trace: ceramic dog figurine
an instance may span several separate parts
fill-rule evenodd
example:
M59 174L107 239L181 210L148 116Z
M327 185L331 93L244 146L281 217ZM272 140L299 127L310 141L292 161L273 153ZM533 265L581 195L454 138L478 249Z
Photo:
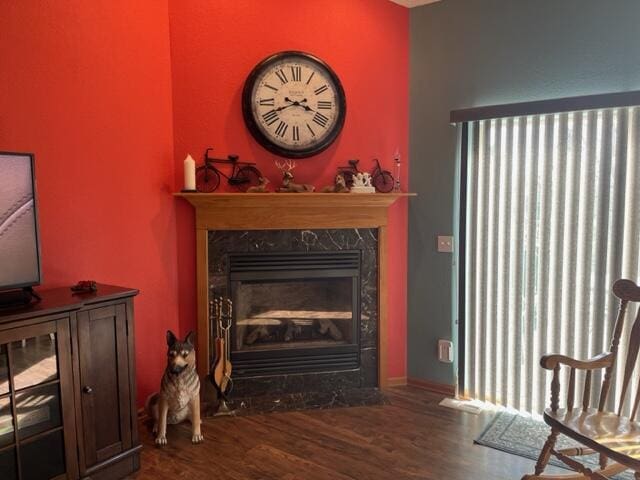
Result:
M155 441L156 445L162 446L167 444L166 433L167 424L178 424L189 418L192 426L192 443L196 444L202 442L204 438L201 432L200 389L200 381L196 369L195 361L196 357L194 347L194 332L189 332L184 341L180 341L171 331L167 331L167 342L168 348L166 369L162 378L160 392L152 395L147 399L147 410L154 422L153 432L156 436Z

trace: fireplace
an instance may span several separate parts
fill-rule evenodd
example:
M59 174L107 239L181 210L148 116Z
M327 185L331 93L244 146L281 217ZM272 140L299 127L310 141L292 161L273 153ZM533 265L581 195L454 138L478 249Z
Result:
M247 322L244 332L234 331L232 360L240 363L233 363L232 389L228 396L238 411L266 411L380 403L380 389L388 385L387 366L387 340L388 217L389 207L398 200L415 194L394 192L387 194L358 194L222 193L218 194L176 193L195 207L197 298L197 362L199 375L205 377L215 356L214 337L209 307L212 299L220 296L228 298L244 294L266 297L272 288L280 289L281 297L292 298L291 290L299 303L303 300L301 292L325 291L334 303L314 304L264 304L260 307L246 308L241 320L262 322L262 329L246 342L249 326ZM354 287L354 273L341 268L336 277L314 277L313 268L295 269L291 265L281 270L296 272L295 278L255 278L261 272L253 266L248 270L254 278L231 278L231 261L256 255L307 253L346 254L354 252L360 255L358 287ZM308 311L323 312L318 316L333 317L322 326L319 318L309 318ZM267 355L260 367L254 355ZM217 400L205 391L203 396L205 402ZM349 296L356 306L348 310ZM332 325L335 338L326 333ZM258 320L257 316L269 316L268 320ZM311 275L299 276L300 269ZM350 317L352 329L345 327ZM307 297L316 298L320 295L311 293ZM286 315L277 310L291 310Z
M235 307L235 321L232 332L232 361L236 377L259 375L348 370L359 368L360 293L361 251L356 250L329 252L290 252L229 254L229 273L230 291Z

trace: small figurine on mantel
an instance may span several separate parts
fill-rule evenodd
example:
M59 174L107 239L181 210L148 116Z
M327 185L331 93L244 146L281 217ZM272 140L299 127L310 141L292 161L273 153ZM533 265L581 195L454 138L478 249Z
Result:
M269 190L267 186L270 182L268 178L264 177L259 177L259 185L250 187L247 189L247 193L269 193Z
M283 174L282 186L278 190L278 192L285 193L310 193L314 191L315 187L309 184L297 184L293 182L294 177L291 172L296 166L295 161L287 159L283 162L275 161L276 166Z
M333 185L329 185L323 188L322 193L348 193L349 189L346 185L346 181L343 174L340 173L336 175L335 180Z
M354 177L354 183L351 189L351 193L375 193L376 189L372 185L371 180L371 175L367 172L358 172Z

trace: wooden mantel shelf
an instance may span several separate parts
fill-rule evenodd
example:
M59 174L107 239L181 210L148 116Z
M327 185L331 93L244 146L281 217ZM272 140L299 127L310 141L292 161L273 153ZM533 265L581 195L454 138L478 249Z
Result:
M379 227L387 224L387 209L400 198L415 196L415 193L401 193L382 194L312 193L174 193L175 196L183 198L192 204L196 210L196 228L213 230L218 228L235 229L328 228Z
M211 358L210 343L211 334L209 319L209 269L208 232L214 230L251 230L306 229L374 228L378 230L378 320L379 324L378 347L378 386L383 387L388 385L387 370L387 279L388 271L387 262L388 250L387 239L388 209L398 199L417 195L413 193L365 194L291 193L174 193L176 197L184 198L195 207L197 291L198 313L197 358L198 372L205 376Z
M400 198L405 197L416 196L416 193L382 193L363 194L335 193L208 193L177 193L173 195L184 198L196 207L208 205L239 207L263 207L267 206L276 207L290 207L339 206L345 208L357 208L377 206L387 207Z

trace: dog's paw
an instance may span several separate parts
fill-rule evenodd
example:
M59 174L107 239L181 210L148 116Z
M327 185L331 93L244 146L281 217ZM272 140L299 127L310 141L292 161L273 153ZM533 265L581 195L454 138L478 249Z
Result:
M154 424L152 428L152 431L153 435L157 435L158 431L158 425L156 424Z
M167 440L166 436L159 436L155 438L155 444L158 446L163 446L167 445Z
M191 440L193 444L197 444L202 442L204 440L204 436L201 434L196 434L192 435L192 440Z

